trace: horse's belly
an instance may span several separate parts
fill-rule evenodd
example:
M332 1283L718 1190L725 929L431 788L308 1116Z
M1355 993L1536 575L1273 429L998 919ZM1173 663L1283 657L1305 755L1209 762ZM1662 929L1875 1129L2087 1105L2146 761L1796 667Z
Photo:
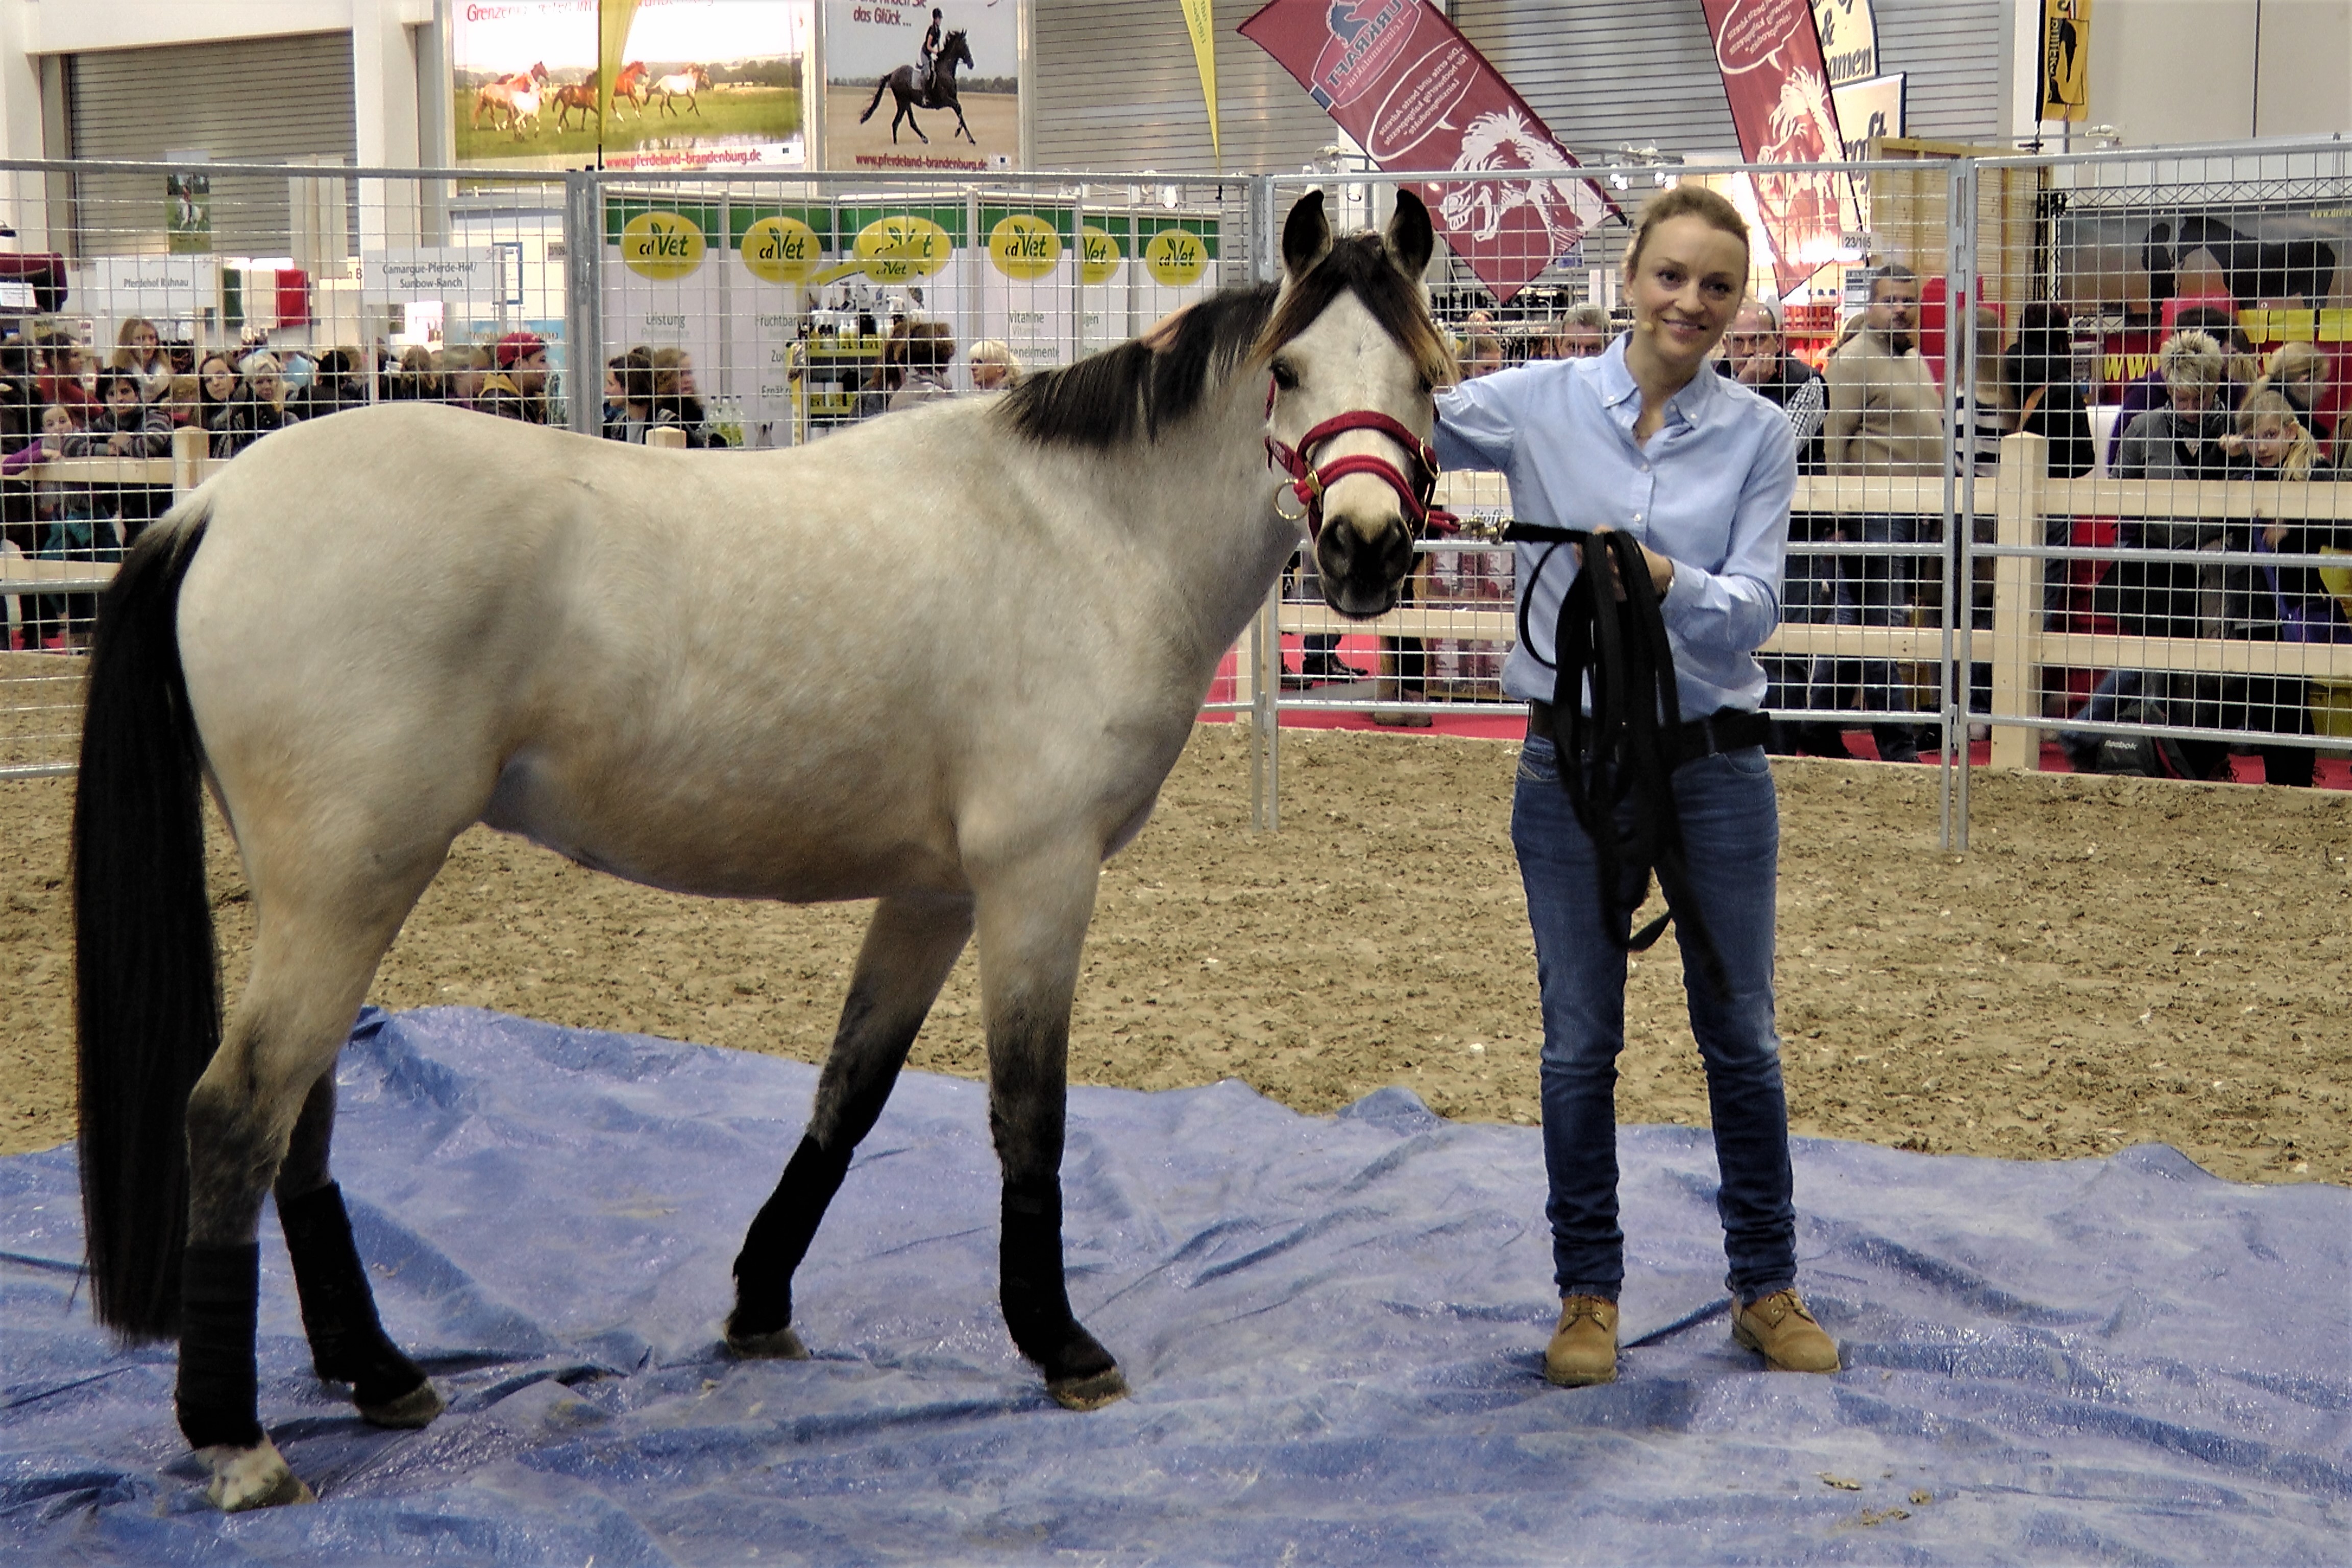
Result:
M642 884L692 894L813 902L920 891L963 891L965 886L947 824L915 805L847 781L841 790L700 784L648 769L572 771L525 753L505 766L481 820L491 828L524 837L578 863Z

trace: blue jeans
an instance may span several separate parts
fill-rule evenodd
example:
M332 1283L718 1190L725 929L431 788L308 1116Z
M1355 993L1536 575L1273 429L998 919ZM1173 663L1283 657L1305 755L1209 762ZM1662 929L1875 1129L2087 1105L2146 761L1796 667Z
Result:
M1832 558L1838 574L1832 621L1839 626L1906 626L1928 584L1927 561L1919 556L1863 554ZM1839 693L1852 681L1858 664L1860 705L1865 713L1900 713L1913 710L1912 692L1897 680L1895 665L1883 660L1843 661L1819 660L1815 666L1812 706L1835 709ZM1868 544L1912 545L1933 534L1937 520L1905 515L1865 515L1859 518L1859 541ZM1916 726L1882 721L1872 725L1882 759L1915 757L1921 736Z
M1674 773L1674 790L1696 900L1731 982L1731 999L1718 999L1693 959L1680 921L1690 1020L1706 1067L1720 1179L1718 1195L1732 1291L1748 1301L1795 1283L1794 1215L1786 1110L1774 1020L1773 974L1779 828L1773 784L1763 749L1752 747L1692 761ZM1553 742L1533 736L1525 742L1516 786L1512 829L1536 943L1544 1032L1540 1078L1550 1220L1559 1294L1618 1298L1623 1279L1622 1234L1618 1223L1615 1087L1622 1040L1627 957L1604 928L1592 848L1560 785ZM1628 921L1619 915L1615 936L1624 937Z

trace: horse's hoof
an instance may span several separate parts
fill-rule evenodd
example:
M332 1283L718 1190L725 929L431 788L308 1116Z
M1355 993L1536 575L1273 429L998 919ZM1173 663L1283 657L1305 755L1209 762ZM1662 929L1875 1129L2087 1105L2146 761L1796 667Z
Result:
M444 1403L428 1379L406 1394L376 1405L359 1404L357 1409L363 1420L375 1426L393 1429L420 1429L431 1424L445 1408Z
M740 1359L809 1360L809 1352L792 1328L787 1326L772 1331L744 1335L727 1334L723 1342L728 1353Z
M318 1500L310 1488L292 1473L273 1444L267 1438L252 1448L236 1448L223 1444L198 1451L212 1471L205 1488L205 1499L223 1512L233 1513L265 1508L312 1503Z
M1075 1377L1048 1381L1046 1386L1049 1395L1066 1408L1083 1412L1096 1410L1128 1396L1129 1391L1120 1369L1114 1366L1099 1372Z

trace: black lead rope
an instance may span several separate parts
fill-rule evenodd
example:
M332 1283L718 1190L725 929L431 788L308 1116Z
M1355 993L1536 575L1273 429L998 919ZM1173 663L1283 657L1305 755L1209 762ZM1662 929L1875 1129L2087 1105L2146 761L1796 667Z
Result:
M1560 780L1577 819L1594 846L1604 930L1626 952L1648 951L1672 919L1681 920L1685 943L1719 999L1731 999L1729 978L1693 896L1672 784L1682 726L1674 664L1658 597L1640 545L1631 535L1513 523L1503 531L1505 541L1578 546L1584 564L1564 594L1555 636L1555 660L1544 661L1528 642L1526 621L1534 582L1521 597L1519 643L1556 670L1553 706ZM1636 932L1630 930L1654 870L1667 910ZM1629 867L1641 881L1630 904L1620 896ZM1612 575L1625 587L1622 605L1606 584ZM1592 711L1584 713L1583 690L1589 679ZM1621 826L1619 811L1630 799L1633 811ZM1539 578L1551 555L1548 550L1533 576Z

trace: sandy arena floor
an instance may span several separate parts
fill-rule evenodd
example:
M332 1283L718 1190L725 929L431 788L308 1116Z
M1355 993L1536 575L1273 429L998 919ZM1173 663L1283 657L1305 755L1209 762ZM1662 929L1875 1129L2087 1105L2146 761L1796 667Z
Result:
M1969 855L1938 853L1934 770L1802 760L1778 767L1784 816L1780 976L1792 1124L1800 1133L2017 1159L2080 1156L2158 1140L2231 1179L2352 1181L2352 1006L2345 987L2352 928L2352 795L2241 786L1979 773ZM1286 732L1282 832L1252 836L1242 735L1204 725L1171 779L1154 824L1105 871L1074 1021L1073 1079L1156 1089L1235 1077L1299 1110L1325 1112L1383 1085L1402 1082L1452 1118L1534 1121L1538 1035L1531 946L1507 831L1515 745L1332 731ZM386 962L373 996L390 1008L452 1002L818 1060L829 1037L864 921L862 906L797 909L698 900L637 889L479 828L464 837ZM46 1147L72 1136L69 916L64 883L70 781L0 783L0 962L8 1005L0 1050L0 1154ZM1662 950L1633 974L1620 1114L1628 1121L1704 1122L1704 1086L1683 1018L1677 958ZM912 1056L917 1068L977 1076L983 1061L973 965L966 955ZM241 976L251 917L226 838L215 836L215 889L232 994Z

